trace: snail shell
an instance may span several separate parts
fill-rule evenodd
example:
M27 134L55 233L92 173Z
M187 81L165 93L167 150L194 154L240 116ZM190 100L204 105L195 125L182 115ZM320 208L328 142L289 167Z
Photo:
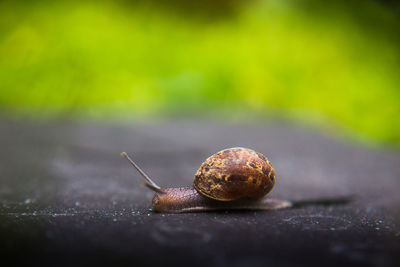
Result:
M196 173L193 185L196 190L203 195L210 198L221 201L230 201L242 198L261 198L271 191L275 183L275 172L269 160L259 152L245 148L237 147L223 150L211 156L204 161Z

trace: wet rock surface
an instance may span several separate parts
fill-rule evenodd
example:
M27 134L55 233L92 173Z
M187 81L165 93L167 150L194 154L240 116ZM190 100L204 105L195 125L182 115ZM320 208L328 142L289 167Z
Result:
M3 260L10 259L16 264L39 265L50 264L59 266L108 265L153 265L157 264L187 266L295 266L299 265L314 266L400 266L400 154L396 151L368 148L333 138L327 134L270 121L261 126L248 124L236 125L189 121L172 121L159 123L115 124L56 122L37 123L4 119L0 123L0 248ZM161 186L179 187L191 185L196 170L208 156L222 149L235 146L248 147L267 155L277 172L277 182L270 197L294 201L294 208L269 212L236 211L178 214L161 214L152 212L150 204L152 192L140 185L141 178L119 154L122 150L130 153L138 164Z

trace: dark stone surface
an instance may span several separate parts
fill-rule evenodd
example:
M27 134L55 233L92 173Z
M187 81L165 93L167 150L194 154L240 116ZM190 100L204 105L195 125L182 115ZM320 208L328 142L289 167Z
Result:
M210 266L336 266L340 265L363 266L400 266L400 193L400 157L399 152L365 148L333 138L329 135L271 121L261 126L182 121L129 125L59 122L37 123L3 119L0 123L0 247L3 263L7 256L14 264L39 265L50 264L59 266L108 265L140 265L171 264L183 266L205 265ZM270 212L218 212L183 214L157 214L149 210L152 193L139 185L139 176L126 161L118 156L121 151L128 151L145 171L160 184L166 186L190 185L196 170L207 156L224 148L233 146L250 147L268 156L277 170L277 183L272 193L272 197L295 201L295 208Z

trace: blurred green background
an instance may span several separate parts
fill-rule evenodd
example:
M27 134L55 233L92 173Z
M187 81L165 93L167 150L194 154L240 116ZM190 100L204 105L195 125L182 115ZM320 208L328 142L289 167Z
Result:
M188 117L195 116L242 119L272 117L337 128L362 140L400 145L400 34L399 5L391 1L322 1L300 0L252 1L226 0L188 1L180 0L128 1L0 1L0 114L37 118L82 117L108 118L129 117L145 119L176 116Z

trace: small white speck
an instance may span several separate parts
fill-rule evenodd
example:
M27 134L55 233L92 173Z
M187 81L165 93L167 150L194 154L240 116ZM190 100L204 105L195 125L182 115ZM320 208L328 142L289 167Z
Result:
M77 207L80 206L80 202L78 201L77 201L73 204Z
M29 198L26 198L24 201L24 204L29 204L33 201Z
M335 231L337 229L333 227L329 229L332 231Z
M118 220L115 218L114 217L113 222L116 222Z

